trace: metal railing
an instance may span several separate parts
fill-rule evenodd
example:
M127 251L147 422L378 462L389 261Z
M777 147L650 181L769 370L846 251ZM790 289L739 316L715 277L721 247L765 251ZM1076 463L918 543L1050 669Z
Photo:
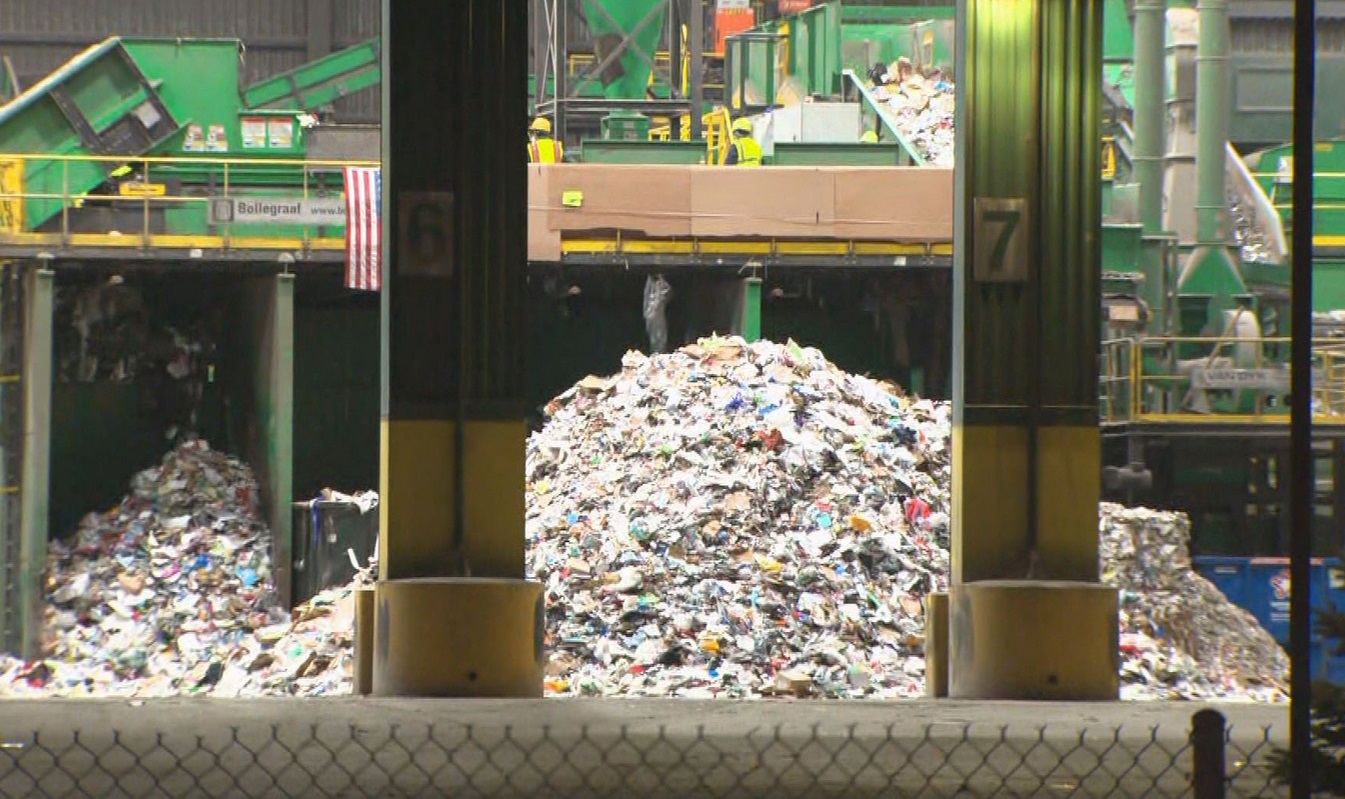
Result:
M705 163L713 165L724 163L730 145L730 134L731 119L727 109L721 106L703 115L702 122L707 151ZM650 140L659 141L670 141L672 137L672 122L651 127L650 132ZM691 118L683 114L677 121L679 141L691 141Z
M646 723L627 726L427 723L389 724L375 713L357 724L278 724L250 721L226 728L201 724L190 731L174 730L147 707L123 713L100 712L100 723L84 731L0 732L0 795L18 797L344 797L348 796L613 797L683 797L739 799L750 797L982 797L1268 797L1285 795L1272 776L1273 753L1284 748L1283 732L1271 728L1235 729L1215 710L1200 711L1189 724L1142 727L934 723L922 725L777 725L741 732Z
M1103 342L1099 369L1100 417L1103 422L1150 421L1175 422L1244 422L1289 423L1289 338L1154 337L1138 339L1118 339ZM1313 344L1314 418L1323 423L1345 423L1345 341L1329 338Z
M127 247L183 246L190 239L202 239L220 247L301 248L340 248L344 239L344 211L328 225L278 217L272 221L218 221L212 218L212 204L219 201L256 200L287 202L343 198L343 167L380 165L378 161L344 161L202 156L186 157L6 154L0 159L0 243L51 243L66 247L78 242ZM98 230L83 231L78 223L79 211L101 205L114 211L110 226L106 218L100 219Z

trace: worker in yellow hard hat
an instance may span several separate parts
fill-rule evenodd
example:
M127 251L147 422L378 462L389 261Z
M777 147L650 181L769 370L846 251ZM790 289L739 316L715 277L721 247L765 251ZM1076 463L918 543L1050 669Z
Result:
M863 133L860 139L860 143L869 144L875 144L879 143L879 139L877 133L871 130Z
M753 127L751 121L745 118L740 118L733 123L731 128L732 136L731 146L725 158L724 164L732 166L757 167L762 166L762 151L760 146L753 137Z
M552 126L550 120L543 117L536 117L529 128L529 136L528 149L529 163L556 163L563 160L563 145L552 137Z

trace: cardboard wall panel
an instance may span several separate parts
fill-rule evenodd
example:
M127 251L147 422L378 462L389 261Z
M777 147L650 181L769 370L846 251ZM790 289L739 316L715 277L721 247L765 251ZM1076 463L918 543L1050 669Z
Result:
M832 237L835 218L835 194L832 170L806 167L775 167L751 169L698 167L691 177L692 235L699 237Z
M690 205L691 167L679 165L648 165L565 164L551 167L546 192L550 228L559 232L615 230L653 237L686 237L691 235ZM561 202L566 191L577 191L583 194L583 205L577 208L565 208Z
M953 170L915 167L895 168L843 168L835 170L835 235L842 239L900 241L905 242L950 242L952 237L953 195Z
M614 232L653 238L774 238L855 240L945 243L952 240L953 170L928 168L770 167L747 169L713 166L565 164L529 167L529 259L536 261L559 261L562 238L609 235ZM565 192L580 192L583 199L579 207L565 207L562 201Z
M557 262L561 260L561 234L550 226L548 199L549 177L550 169L537 165L528 165L528 237L527 248L529 261L542 262Z

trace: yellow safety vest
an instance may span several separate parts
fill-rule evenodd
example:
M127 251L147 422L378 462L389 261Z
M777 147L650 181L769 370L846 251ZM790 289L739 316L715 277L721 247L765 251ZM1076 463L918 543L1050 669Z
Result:
M560 143L550 138L540 138L535 141L530 141L528 145L529 163L553 163L560 162L563 157L563 149Z
M736 166L749 167L758 167L762 165L762 150L759 144L751 137L743 136L734 139L733 144L737 153Z

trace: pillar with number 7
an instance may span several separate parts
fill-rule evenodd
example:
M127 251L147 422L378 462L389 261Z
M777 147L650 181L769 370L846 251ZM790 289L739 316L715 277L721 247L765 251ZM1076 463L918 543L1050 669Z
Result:
M466 0L444 3L383 0L383 216L384 220L382 490L379 576L373 610L372 693L385 696L540 696L542 692L544 624L541 586L524 579L524 330L526 243L525 120L528 0Z
M1102 0L958 0L956 81L958 90L955 223L953 566L948 615L948 693L952 698L1097 700L1117 698L1117 594L1098 583L1098 503L1100 492L1100 445L1097 414L1097 365L1100 323L1101 142L1100 132Z

